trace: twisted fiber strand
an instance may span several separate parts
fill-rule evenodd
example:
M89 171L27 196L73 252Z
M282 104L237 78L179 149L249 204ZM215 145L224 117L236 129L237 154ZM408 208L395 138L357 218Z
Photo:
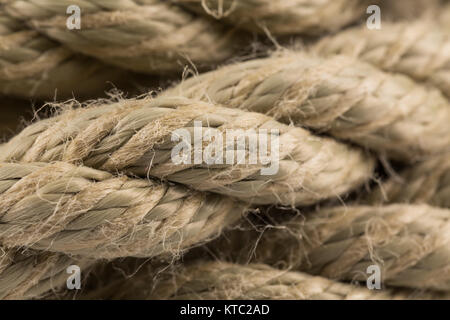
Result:
M218 261L214 262L203 261L170 270L156 276L150 270L145 270L131 279L119 281L106 297L111 299L144 299L155 300L159 299L182 300L205 300L222 299L229 300L254 299L258 300L265 299L278 300L282 299L311 300L396 299L405 299L405 296L385 291L369 290L298 272L292 272L277 270L262 264L239 265ZM154 286L148 285L153 282Z
M356 206L328 208L312 212L305 217L298 217L259 232L255 230L234 231L209 246L215 252L226 259L247 262L248 260L276 265L281 268L290 268L327 278L340 280L365 281L369 275L366 271L368 266L376 264L380 267L383 285L397 287L450 291L450 210L430 207L426 205L399 205L380 207Z
M300 33L310 35L315 35L327 32L334 32L364 16L368 1L354 0L286 0L282 1L260 0L173 0L171 1L196 11L212 16L217 19L221 19L231 24L248 30L254 32L264 33L265 29L275 36Z
M285 52L268 58L230 65L185 81L164 93L168 95L181 95L222 104L232 108L239 108L271 115L283 122L311 128L328 133L337 138L351 141L390 157L405 161L411 161L450 149L450 104L438 91L421 86L403 76L384 73L369 65L341 56L323 59L292 52Z
M369 194L367 201L372 204L391 203L427 203L436 206L450 208L450 155L446 154L441 156L436 157L415 165L406 169L401 172L399 177L391 178L379 186Z
M391 21L411 21L419 19L428 18L432 18L437 16L442 8L441 0L400 0L390 1L378 0L371 3L379 6L381 11L382 28L384 28L383 23Z
M66 256L58 254L45 252L41 253L30 250L23 252L20 250L12 250L4 248L0 248L0 288L0 300L11 299L28 299L41 297L54 289L58 289L64 286L69 275L66 272L67 267L74 264L78 265L84 274L90 267L91 261L87 260L75 260Z
M309 204L350 191L371 177L374 166L374 160L359 150L326 138L317 137L302 129L283 125L264 115L225 108L202 102L183 98L162 97L157 99L123 100L114 104L108 104L66 112L59 116L35 123L27 128L1 148L0 161L45 162L59 160L83 163L87 166L111 172L121 171L145 177L150 176L184 184L198 190L215 192L236 197L257 204L275 204L298 205ZM175 164L171 158L171 152L176 142L171 142L171 135L175 130L183 128L192 133L194 121L200 121L203 128L211 130L213 136L223 132L224 139L223 146L218 147L217 155L226 156L226 130L254 130L267 137L268 145L273 138L270 130L279 129L279 155L268 150L270 161L267 165L259 160L256 164L250 164L249 157L254 153L247 142L240 148L246 154L245 163L228 163L223 158L223 164ZM278 171L271 175L264 175L261 169L278 164ZM201 152L206 150L208 142L204 141ZM267 134L258 130L267 129ZM192 152L197 151L193 145Z
M312 50L322 55L345 54L369 62L386 71L403 73L419 81L426 81L437 87L450 98L450 34L449 29L442 28L437 24L424 19L423 21L403 23L383 23L382 29L378 31L370 30L365 27L359 27L347 30L333 36L327 37L318 42Z
M200 67L220 62L235 55L242 36L237 38L232 35L232 30L226 30L220 25L206 19L198 18L176 7L159 0L133 0L111 1L87 0L2 0L5 11L14 17L27 21L30 26L74 50L126 69L147 73L164 73L182 70L187 61L191 61ZM68 30L66 24L67 17L66 8L70 5L78 5L82 11L81 30Z
M103 92L107 87L108 80L120 85L120 80L125 74L122 70L101 64L93 59L77 55L34 31L27 29L26 25L16 19L10 17L0 12L0 93L10 95L26 97L51 98L55 96L62 97L68 97L74 94L78 96L88 96L95 93Z
M440 8L439 22L442 28L447 28L448 31L450 28L450 3L448 3L446 4Z
M109 173L60 162L53 164L17 164L5 163L0 165L0 184L1 188L0 201L0 243L6 247L25 247L95 258L113 258L125 256L152 257L163 254L178 254L181 250L204 241L220 232L222 228L236 221L244 212L245 206L228 198L194 192L185 188L141 179L131 179L127 177L114 177Z

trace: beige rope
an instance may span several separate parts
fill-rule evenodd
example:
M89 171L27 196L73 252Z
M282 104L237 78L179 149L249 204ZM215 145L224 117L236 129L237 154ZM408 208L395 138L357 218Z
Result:
M241 217L245 210L245 206L228 198L194 192L182 187L141 179L132 179L125 177L114 177L105 172L60 162L53 164L0 164L0 243L6 247L25 247L95 258L113 258L125 256L135 256L150 257L163 254L178 255L182 249L198 244L218 234L221 230Z
M368 198L368 202L373 204L390 203L428 203L437 206L450 208L450 155L446 154L441 156L433 158L403 170L398 177L393 177L384 182L369 194Z
M325 278L312 276L304 273L277 270L262 264L239 265L219 261L215 262L200 261L196 263L176 268L156 275L151 268L145 268L137 275L131 278L118 281L113 288L109 288L109 293L100 290L102 298L113 299L146 299L199 300L223 299L228 300L255 299L259 300L266 299L278 300L283 299L306 300L349 300L362 299L366 300L381 299L405 299L407 296L386 290L379 291L371 290L329 280Z
M423 205L391 205L383 207L353 206L321 209L304 217L299 216L289 221L259 231L246 229L231 232L209 246L217 256L234 261L246 262L250 261L263 262L283 268L290 268L332 279L365 282L372 273L367 273L367 268L372 265L377 265L380 269L382 286L450 291L450 211Z
M317 58L294 52L284 52L266 59L260 59L232 65L192 78L165 92L166 95L181 95L223 104L228 107L245 109L271 115L283 122L304 126L327 132L335 137L351 141L374 150L386 156L405 161L413 161L430 154L439 153L450 148L450 103L436 90L419 85L403 76L383 73L367 64L361 63L349 58L337 57L326 59Z
M144 177L150 176L184 184L199 190L219 193L257 204L281 203L288 205L305 205L345 193L355 188L371 177L374 165L373 159L365 155L361 151L329 139L311 135L308 131L283 125L264 115L225 108L198 101L181 98L162 97L157 99L123 100L119 102L65 112L59 116L32 124L1 148L0 161L45 162L60 160L83 163L87 166L113 172L118 170ZM247 159L257 151L250 149L250 143L244 143L245 163L237 164L237 155L229 165L224 158L221 164L209 165L204 162L196 165L192 158L191 164L178 164L172 161L171 154L173 148L178 142L171 142L171 135L175 130L184 128L192 133L194 121L200 121L203 130L209 129L213 134L227 135L227 130L253 130L260 133L268 142L275 138L270 130L279 129L279 154L268 147L269 165L259 160L253 165ZM225 157L226 140L217 152ZM263 173L262 169L271 167L275 170L270 174ZM205 140L201 153L207 148ZM192 152L198 150L193 145ZM194 136L189 145L194 143Z
M263 33L267 31L275 36L279 35L294 34L298 33L311 35L315 35L326 32L334 32L364 16L368 3L367 1L355 0L326 0L322 1L308 0L285 0L281 1L263 0L172 0L173 2L181 5L193 10L225 21L230 24L255 32Z
M88 260L75 260L66 256L52 253L41 253L30 250L23 251L21 250L11 250L0 247L0 300L11 299L24 299L39 298L47 294L50 290L59 289L66 284L66 280L70 276L66 271L69 266L74 264L80 267L82 275L86 275L92 262Z
M2 0L5 12L16 18L26 21L29 25L53 39L65 45L72 50L92 56L102 61L133 71L149 73L163 73L178 71L182 71L184 66L191 61L200 67L218 63L234 55L242 37L234 37L231 30L226 30L220 25L206 19L198 18L189 13L160 0L101 1L95 0L32 0ZM67 18L66 9L71 5L76 5L82 10L81 30L69 30L66 25Z
M27 29L26 25L17 20L0 13L0 93L10 95L25 97L51 98L56 97L61 98L74 96L83 97L103 93L110 82L120 86L122 78L126 75L124 71L100 63L92 59L77 55L34 31Z
M386 71L402 73L420 81L426 81L440 89L446 95L450 98L450 29L446 30L437 24L426 20L419 22L391 23L383 23L382 30L370 30L365 27L357 27L323 39L312 49L316 52L323 55L338 54L345 54L369 62Z

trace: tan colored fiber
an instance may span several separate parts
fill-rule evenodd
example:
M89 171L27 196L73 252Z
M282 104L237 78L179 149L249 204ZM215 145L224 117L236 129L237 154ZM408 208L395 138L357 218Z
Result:
M440 89L446 95L450 98L450 29L446 30L435 23L426 20L414 22L396 23L383 23L381 30L370 30L364 26L347 30L335 35L323 39L312 49L318 53L324 55L343 54L369 62L386 71L402 73L420 81L426 81Z
M46 294L53 289L58 289L66 285L66 281L69 276L65 270L71 265L76 265L81 268L82 276L86 274L90 266L91 262L87 260L75 260L66 256L47 252L41 253L31 250L11 250L0 247L0 300L15 299L24 299L39 298Z
M376 0L371 3L376 4L380 7L381 13L382 27L384 22L395 21L412 21L425 18L435 18L442 8L441 0L387 0Z
M286 126L260 114L225 108L202 102L183 98L163 97L157 99L123 100L119 102L65 112L60 116L41 121L29 126L17 136L1 147L0 160L6 162L13 161L32 162L39 161L46 162L58 160L83 163L87 166L112 172L121 171L145 177L150 176L184 184L199 190L219 193L257 204L267 204L306 205L345 193L355 188L371 177L374 166L374 160L359 150L326 138L315 136L303 129ZM171 158L171 151L178 142L171 142L171 134L177 129L185 128L192 133L194 121L200 121L203 129L210 128L215 133L223 132L226 137L227 129L257 130L266 129L267 141L273 141L270 130L279 129L279 156L269 149L270 163L266 165L259 161L253 165L247 160L242 164L225 164L208 165L204 161L200 164L175 164ZM261 169L274 165L279 169L271 174L263 174ZM246 142L244 148L246 160L252 152ZM227 145L224 141L222 149Z
M105 172L60 162L53 164L32 163L28 164L18 164L4 163L0 165L0 243L6 247L25 247L95 258L113 258L125 256L151 257L162 254L178 255L182 249L198 244L216 235L225 227L239 219L244 213L246 206L229 198L195 192L185 188L149 180L115 177Z
M254 60L227 66L185 81L174 88L165 92L166 95L181 95L222 104L232 108L239 108L271 115L283 122L312 128L329 134L337 138L351 141L389 157L405 161L412 161L450 149L450 104L439 91L419 85L404 76L384 73L369 65L342 56L325 59L317 58L294 52L284 52L269 58Z
M428 203L437 206L450 208L450 155L446 154L441 156L433 158L405 169L400 173L399 177L392 177L372 191L368 197L368 202L372 204L391 203Z
M51 99L55 97L64 98L75 96L80 97L98 95L112 86L109 83L120 84L122 78L126 75L124 71L98 62L93 59L78 55L64 48L60 45L40 35L35 31L30 30L21 22L5 15L3 11L0 15L0 93L3 94L24 97L33 97ZM3 104L0 108L5 109Z
M151 270L144 270L138 275L133 278L120 281L110 293L109 299L190 300L208 300L221 299L230 300L253 299L260 300L264 299L279 300L283 299L296 300L340 300L405 299L405 296L387 291L370 290L298 272L281 271L262 264L239 265L219 261L215 262L200 261L194 264L180 267L155 276Z
M163 73L177 71L182 71L184 66L192 62L200 67L218 63L233 56L236 52L236 46L242 37L233 37L233 30L224 30L222 26L206 19L198 18L189 13L160 0L100 1L94 0L3 0L5 12L16 18L26 21L30 26L65 45L72 50L92 56L102 61L116 65L129 70L148 73ZM82 15L81 30L69 30L66 25L67 17L66 10L69 5L76 5L80 7Z
M439 22L441 26L442 27L447 29L445 30L450 30L450 3L447 2L447 3L440 8L439 15Z
M450 211L423 205L391 205L383 207L357 206L339 207L318 210L303 217L297 217L288 222L263 229L262 233L254 230L234 231L226 235L219 242L211 244L211 248L218 255L233 261L248 262L248 261L263 262L283 268L290 268L332 279L365 282L372 273L367 273L367 268L371 265L379 265L381 272L381 281L383 286L450 291Z
M310 35L315 35L326 32L334 32L364 16L367 6L369 2L364 0L285 0L281 1L263 0L172 0L172 2L179 4L198 12L211 16L217 19L221 19L233 25L252 31L262 33L268 32L276 36L278 35L295 34L299 33Z

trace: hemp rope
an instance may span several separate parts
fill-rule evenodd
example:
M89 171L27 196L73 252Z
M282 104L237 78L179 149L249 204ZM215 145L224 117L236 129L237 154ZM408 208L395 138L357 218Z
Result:
M40 121L29 126L6 144L0 147L0 161L40 162L63 161L82 163L87 166L111 172L119 171L144 177L148 176L180 183L202 191L209 191L231 196L256 204L307 205L351 191L371 177L374 167L374 160L359 150L332 140L315 136L303 129L283 125L264 115L221 107L203 102L182 98L162 97L156 99L124 100L114 103L64 112L59 116ZM241 130L279 129L279 158L271 159L270 166L276 162L279 168L274 175L263 175L260 170L269 166L261 163L227 164L216 165L200 164L175 164L171 158L171 151L176 142L171 142L171 135L176 129L185 128L193 133L193 121L201 121L202 129L210 128L214 134L224 132L228 129ZM254 153L246 142L244 149L247 158ZM271 132L267 131L267 141L271 141ZM221 151L228 143L224 142ZM269 157L273 155L270 149Z
M392 158L405 161L414 161L450 148L450 105L440 92L417 84L404 76L384 73L373 67L346 57L318 58L295 52L284 52L266 59L259 59L227 66L184 81L177 86L164 92L163 95L179 95L219 103L231 108L239 108L271 115L283 122L311 128L328 133L336 138L348 140Z
M82 268L83 274L86 274L90 267L93 261L85 260L75 260L67 256L46 252L41 252L30 250L22 251L22 249L16 250L12 250L0 247L0 300L15 299L28 299L41 297L50 291L62 287L66 282L68 275L66 272L66 268L71 265L75 264Z
M430 18L436 17L442 9L443 4L441 0L398 0L392 1L378 0L371 3L380 6L382 24L381 28L384 29L384 22L399 21L411 21L419 19Z
M262 300L268 299L277 300L284 299L307 300L347 300L362 299L366 300L381 299L406 299L407 296L386 290L380 291L367 289L333 281L325 278L314 276L299 272L293 272L278 270L263 264L240 265L217 261L213 262L202 261L184 266L155 275L153 270L144 269L132 278L118 281L108 290L99 290L98 297L110 299L138 299L161 300L212 300L216 299L233 300ZM96 297L95 292L91 292L91 297Z
M368 196L367 201L372 204L393 203L427 203L436 206L450 208L450 155L446 154L428 160L405 169L401 172L399 177L392 177L373 190Z
M103 92L107 87L107 81L119 84L126 73L121 70L100 63L93 59L77 55L34 31L28 29L25 24L0 12L0 93L6 95L13 95L23 97L52 98L57 93L58 97L70 97L74 92L78 96L88 96L94 93Z
M324 55L344 54L370 63L386 71L402 73L420 81L426 81L440 89L444 94L450 97L450 32L428 20L424 20L416 22L394 23L383 23L381 30L369 30L366 26L353 28L322 39L312 49L319 54Z
M184 64L191 61L199 67L221 62L235 55L243 36L233 37L233 30L225 30L221 25L207 19L199 18L177 7L159 0L139 0L115 1L81 0L0 0L4 5L4 11L14 17L25 21L34 29L65 45L72 50L94 57L102 61L133 71L147 73L165 73L183 70ZM66 10L69 5L78 5L82 13L82 25L80 30L69 30L66 25L67 17Z
M59 162L52 164L18 164L4 163L0 164L0 243L7 248L24 247L94 258L104 258L109 259L129 256L152 257L159 255L178 255L182 250L205 241L219 233L221 229L233 223L243 215L246 206L229 198L195 192L180 186L140 179L131 179L125 176L114 177L108 173L84 167L78 167L71 164Z
M441 26L441 27L445 28L450 29L450 3L448 3L446 4L440 8L439 22Z
M326 32L335 32L360 18L364 17L368 2L364 0L327 0L323 1L309 0L285 0L281 1L263 0L172 0L172 2L188 8L196 12L205 14L238 27L246 29L253 32L265 33L266 31L275 36L291 34L298 34L317 35Z
M327 208L312 212L305 217L300 216L293 218L289 221L258 231L251 227L229 232L208 246L215 256L224 259L244 263L249 261L266 263L283 269L289 268L332 279L354 281L366 281L368 276L367 267L375 264L380 267L382 284L391 287L399 287L450 291L450 211L423 205L399 205L381 207L357 206Z

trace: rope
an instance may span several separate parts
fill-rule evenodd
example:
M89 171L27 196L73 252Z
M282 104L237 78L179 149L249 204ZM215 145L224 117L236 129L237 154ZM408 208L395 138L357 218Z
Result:
M384 23L381 30L375 32L364 27L353 28L323 39L312 49L322 55L344 54L371 63L385 71L402 73L420 81L425 81L437 87L450 98L450 32L436 24L427 20L417 22L397 23L393 24Z
M334 197L352 190L371 177L375 161L358 150L326 138L315 136L303 129L286 126L264 115L225 108L198 101L181 98L162 97L157 99L123 100L118 102L65 112L58 116L41 121L29 126L17 136L1 147L0 160L4 162L16 161L31 162L68 161L111 172L120 171L144 177L149 176L184 184L201 191L209 191L231 196L256 204L308 205L330 197ZM259 131L263 129L278 129L279 153L268 150L269 164L265 165L259 159L255 165L247 161L238 165L236 156L233 163L227 164L226 159L219 165L211 166L204 162L197 164L192 160L190 164L177 164L172 161L171 150L177 142L171 142L171 134L179 128L194 132L193 121L199 121L204 130L211 129L213 134L227 134L227 130L258 130L269 142L274 139L269 131ZM250 143L245 143L245 160L257 151L250 149ZM271 167L279 169L271 175L263 174L261 169ZM189 144L195 153L194 137ZM226 154L226 140L220 148ZM199 153L204 154L205 144Z
M364 17L368 2L359 0L327 0L323 1L305 0L286 0L282 1L258 0L172 0L172 2L179 4L197 12L208 15L249 31L263 33L268 32L275 36L294 34L298 34L317 35L326 32L335 32L345 26L354 22L360 18Z
M450 144L450 103L436 90L422 86L403 76L384 73L366 64L344 57L337 57L322 59L295 52L286 52L269 58L252 60L247 62L230 65L185 81L162 94L171 95L181 95L222 104L231 108L239 108L271 115L283 122L311 128L327 133L337 138L350 141L376 151L380 154L399 160L410 162L448 149Z
M4 9L10 16L27 22L29 26L73 50L96 58L100 60L129 70L146 73L157 73L164 74L168 72L182 71L186 61L191 61L200 67L206 65L215 64L231 57L235 54L242 37L234 37L232 30L226 30L221 25L205 19L198 18L187 12L160 0L99 1L95 0L40 0L36 1L2 0L4 4ZM66 25L67 18L66 9L71 5L77 5L82 11L82 27L78 30L69 30Z
M182 187L146 180L112 176L108 173L84 167L78 167L67 163L37 164L0 164L1 187L0 202L0 243L9 248L24 247L94 258L105 258L109 259L128 256L152 257L163 254L179 255L182 249L198 244L216 235L225 227L239 219L244 212L245 206L228 198L194 192Z
M260 231L245 226L227 234L208 246L216 256L229 260L244 263L249 261L267 263L278 267L298 270L330 279L365 282L369 276L366 269L373 264L380 268L382 286L450 291L450 211L425 205L405 205L397 204L383 207L355 206L325 208L311 212L305 216L298 216L287 222L266 227Z
M446 154L441 156L433 158L405 169L401 172L399 177L392 177L371 192L367 199L369 203L375 204L388 203L428 203L436 206L450 208L450 156Z
M407 299L408 295L387 290L380 291L367 289L333 281L325 278L313 276L303 273L277 270L262 264L238 265L219 261L213 262L201 261L196 263L166 271L155 277L154 271L146 269L128 280L119 281L106 292L101 290L101 298L116 299L207 300L217 299L226 300L264 300L268 299L279 300L283 299L296 300L364 300L393 299ZM153 282L153 286L148 284Z
M89 96L96 93L103 92L107 89L107 83L111 82L120 85L125 74L122 70L107 66L92 59L78 55L50 40L36 32L28 29L26 25L0 12L0 94L24 97L51 98L57 95L59 97L71 97L74 93L81 97Z

